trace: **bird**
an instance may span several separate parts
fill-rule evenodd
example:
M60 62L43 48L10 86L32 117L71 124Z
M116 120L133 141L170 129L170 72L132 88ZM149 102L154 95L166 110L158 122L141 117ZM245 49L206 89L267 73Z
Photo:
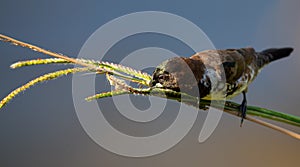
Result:
M278 48L272 48L257 52L253 47L247 47L245 48L217 50L206 50L196 53L190 57L174 57L163 62L156 67L152 75L150 86L166 89L170 89L179 92L183 92L193 96L197 96L201 99L206 100L219 100L230 99L240 94L243 94L243 99L238 109L239 109L241 117L241 126L246 116L247 104L247 100L246 95L249 85L256 77L266 65L272 62L288 56L292 53L294 49L290 47Z

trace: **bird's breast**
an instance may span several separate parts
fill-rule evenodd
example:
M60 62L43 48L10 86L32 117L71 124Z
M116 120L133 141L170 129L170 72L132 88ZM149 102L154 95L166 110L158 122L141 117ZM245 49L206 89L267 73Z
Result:
M230 80L230 81L226 80L226 77L221 77L225 75L220 73L226 71L215 70L214 68L208 69L206 71L203 76L203 81L201 80L200 84L206 84L208 79L209 79L211 84L211 88L210 93L203 97L202 98L202 99L209 100L223 100L232 98L247 90L249 84L253 81L255 77L257 72L253 66L251 65L247 65L244 71L241 76L234 81Z

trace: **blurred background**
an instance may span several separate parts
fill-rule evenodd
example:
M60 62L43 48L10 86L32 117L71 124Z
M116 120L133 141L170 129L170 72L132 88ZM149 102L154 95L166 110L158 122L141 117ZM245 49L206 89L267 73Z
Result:
M38 45L50 50L76 57L82 45L93 32L108 21L129 13L148 10L170 12L190 20L204 31L218 49L246 47L251 46L259 50L271 47L277 47L290 46L296 49L289 58L274 63L266 67L250 87L248 91L248 104L260 106L300 116L299 106L300 64L300 26L299 13L300 1L294 0L241 1L237 0L219 1L214 0L206 1L172 1L166 2L155 0L142 2L126 1L72 1L68 0L36 1L30 0L26 1L2 0L0 4L0 33ZM201 111L193 128L183 140L171 149L158 155L144 158L130 158L117 155L107 151L99 146L90 139L81 126L75 112L72 99L72 89L71 75L32 88L19 96L2 109L0 113L0 166L58 166L90 166L203 166L298 166L300 153L300 141L259 125L246 121L243 127L239 127L240 118L224 114L218 126L210 138L205 143L198 143L197 139L206 113ZM47 56L1 42L0 47L1 60L0 65L0 98L4 97L11 91L35 76L62 68L59 66L43 66L29 67L13 70L9 68L11 63L21 60ZM131 51L123 40L110 54L116 53L121 56ZM148 46L140 44L140 36L128 38L129 48ZM178 55L190 56L192 52L185 48L176 47ZM116 114L107 114L111 121L120 125L122 121ZM115 113L115 108L105 107L104 111ZM173 113L169 112L163 116L169 121L168 117L174 118ZM154 123L151 128L158 131L163 130ZM110 99L98 100L99 105L107 103ZM155 35L143 37L155 42ZM284 125L284 127L294 130L300 133L300 129ZM135 134L130 127L126 129L127 133ZM241 98L239 97L234 100L240 102Z

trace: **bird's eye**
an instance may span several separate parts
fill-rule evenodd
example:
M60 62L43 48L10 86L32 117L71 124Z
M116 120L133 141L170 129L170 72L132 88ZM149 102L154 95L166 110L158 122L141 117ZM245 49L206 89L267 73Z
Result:
M159 81L160 80L164 80L165 79L165 75L162 74L158 76Z
M169 75L167 74L162 74L158 76L159 81L160 80L164 80L165 81L169 79Z

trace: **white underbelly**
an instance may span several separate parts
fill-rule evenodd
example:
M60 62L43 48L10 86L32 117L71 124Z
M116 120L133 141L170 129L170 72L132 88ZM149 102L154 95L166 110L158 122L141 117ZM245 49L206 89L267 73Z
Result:
M224 100L233 98L243 92L247 90L248 86L254 79L256 75L256 73L254 69L250 66L249 67L248 65L249 73L243 75L235 82L236 83L231 85L228 83L224 83L227 81L222 80L219 74L216 73L218 72L211 70L212 71L207 71L206 75L208 75L211 81L211 90L209 94L202 98L202 99L207 100ZM234 88L232 87L236 87L236 89L234 91L230 91Z

